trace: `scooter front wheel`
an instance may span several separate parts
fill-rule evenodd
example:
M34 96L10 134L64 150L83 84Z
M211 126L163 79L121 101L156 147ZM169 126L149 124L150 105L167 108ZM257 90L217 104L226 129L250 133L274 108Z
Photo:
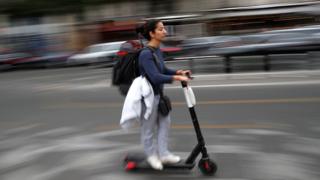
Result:
M205 159L200 159L199 164L198 162L198 167L203 175L208 175L212 176L216 173L217 169L217 165L213 162L214 161L208 158Z

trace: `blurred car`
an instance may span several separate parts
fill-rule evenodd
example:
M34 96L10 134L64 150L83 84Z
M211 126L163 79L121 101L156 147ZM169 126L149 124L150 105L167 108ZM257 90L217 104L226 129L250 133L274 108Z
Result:
M22 65L26 63L31 62L35 60L35 58L32 54L28 53L22 53L18 52L20 53L11 53L1 54L0 57L0 70L6 70Z
M8 62L15 57L12 56L14 55L12 54L0 54L0 70L7 70L11 68L13 66Z
M30 53L26 53L20 52L18 53L12 53L0 54L0 70L7 70L15 68L39 68L58 67L62 67L66 65L67 59L73 54L70 52L56 52L46 53L40 56L35 56Z
M182 42L180 46L182 49L184 55L192 56L196 56L207 55L212 53L211 50L215 48L221 48L239 45L242 43L240 37L234 36L211 36L207 37L192 38L182 41Z
M260 33L250 34L235 36L221 36L205 37L188 39L183 41L182 46L185 53L183 54L205 56L209 55L228 56L236 56L259 55L273 54L296 53L304 53L309 51L320 50L320 43L319 39L320 26L308 26L304 27L280 30L267 31Z
M55 67L62 67L67 66L67 62L69 57L70 57L75 53L69 52L49 52L45 54L44 54L41 56L36 58L36 59L38 62L38 67L48 68Z
M266 33L270 33L275 34L267 41L270 43L282 43L282 45L283 46L270 49L269 48L269 52L280 53L288 53L295 52L299 53L300 52L304 53L310 51L316 51L320 50L320 42L319 40L320 26L304 26L306 27L294 28L291 29L272 31Z
M117 41L119 42L114 42L98 44L91 45L86 48L83 52L84 53L75 54L68 58L67 63L69 65L86 65L93 64L102 63L110 65L113 63L113 59L116 55L120 48L121 44L122 44L126 41Z
M181 56L183 53L182 49L181 47L171 46L163 44L162 45L161 43L160 48L163 53L164 59L165 61L169 61L174 60L174 58Z

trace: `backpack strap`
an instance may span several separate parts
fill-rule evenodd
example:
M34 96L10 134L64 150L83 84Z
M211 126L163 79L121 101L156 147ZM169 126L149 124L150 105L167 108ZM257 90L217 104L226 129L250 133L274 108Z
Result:
M156 51L153 47L149 46L146 46L146 49L147 47L150 51L151 50L153 56L153 60L159 71L159 72L163 73L160 66L160 61L156 53L154 52Z
M153 60L155 64L159 71L159 72L163 73L163 71L161 69L160 65L160 61L156 53L155 54L155 50L154 48L150 46L146 46L146 49L147 47L150 51L151 50L153 56ZM162 98L163 96L163 91L161 90L159 90L159 93ZM152 84L149 78L147 77L149 76L146 76L147 80Z

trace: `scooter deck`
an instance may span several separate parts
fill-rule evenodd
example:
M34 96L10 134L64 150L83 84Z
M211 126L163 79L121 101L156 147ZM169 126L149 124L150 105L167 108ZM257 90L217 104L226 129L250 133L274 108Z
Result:
M146 158L144 154L142 153L131 153L129 154L128 154L124 160L124 161L126 164L128 170L135 169L152 169L152 168L146 160ZM184 160L181 160L180 162L172 164L163 164L163 168L166 169L185 169L190 170L194 168L195 164L186 164ZM127 166L129 165L130 167Z

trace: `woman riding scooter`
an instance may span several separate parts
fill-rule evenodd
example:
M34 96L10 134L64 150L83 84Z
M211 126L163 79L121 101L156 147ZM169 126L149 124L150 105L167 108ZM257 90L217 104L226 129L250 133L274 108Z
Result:
M139 66L140 74L147 77L153 88L154 94L154 100L151 114L148 119L141 118L141 140L147 160L151 167L157 170L163 170L163 164L178 163L181 159L180 157L171 153L168 149L168 135L171 123L170 114L164 115L159 112L158 105L163 89L164 84L173 82L174 81L189 81L189 77L185 77L187 73L191 74L190 70L173 70L166 67L164 63L163 55L159 48L167 33L163 24L160 20L150 20L145 23L143 36L148 40L148 48L144 48L139 55ZM154 137L158 141L154 142ZM156 55L157 61L154 60Z

